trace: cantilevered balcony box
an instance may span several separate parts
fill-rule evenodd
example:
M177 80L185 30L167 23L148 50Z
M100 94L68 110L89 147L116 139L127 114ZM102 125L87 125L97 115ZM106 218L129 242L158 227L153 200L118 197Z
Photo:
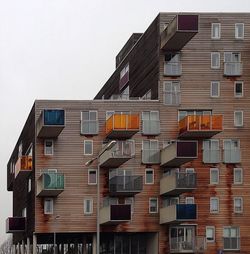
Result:
M134 176L118 176L112 177L109 181L109 188L110 196L133 196L136 194L141 192L143 187L143 178L142 176L138 176L132 175Z
M161 166L166 167L178 167L183 164L187 162L191 161L196 158L197 158L198 154L198 142L196 141L175 141L177 142L171 144L167 146L161 150Z
M179 138L210 138L218 133L222 132L223 128L223 119L222 115L189 115L180 120L179 123Z
M15 165L15 178L22 176L20 175L24 176L28 174L32 171L32 156L23 156L19 157Z
M57 196L62 192L64 191L64 175L60 173L52 172L45 172L41 174L42 175L38 178L37 185L37 196L41 196L50 197Z
M178 14L168 25L162 33L161 36L161 49L167 50L170 51L178 51L182 49L192 38L192 37L198 33L199 27L199 17L198 15L188 14Z
M37 121L37 137L42 138L54 138L58 137L64 128L65 126L65 111L62 109L43 109Z
M160 209L160 224L165 224L183 222L192 221L197 219L197 217L196 204L174 204L176 205L167 206L163 208Z
M100 209L100 224L117 224L130 221L131 219L131 205L129 204L115 204L107 206L106 206Z
M109 138L126 139L130 138L136 133L139 131L139 122L140 122L138 114L124 114L116 113L108 118L106 121L106 137Z
M175 173L170 175L164 176L160 181L160 195L165 195L172 196L170 195L176 196L181 194L181 193L193 191L195 189L196 189L197 184L196 179L196 173L192 173L180 172L179 173Z
M10 233L23 232L26 230L26 218L24 217L9 217L8 219L7 217L6 224L6 233Z

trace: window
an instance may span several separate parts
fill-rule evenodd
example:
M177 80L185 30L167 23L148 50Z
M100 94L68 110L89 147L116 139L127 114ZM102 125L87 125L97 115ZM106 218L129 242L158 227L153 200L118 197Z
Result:
M147 164L157 164L160 162L160 158L159 147L158 140L143 140L142 147L142 163Z
M145 184L154 184L154 171L153 169L149 169L149 168L145 170Z
M150 90L145 93L147 94L145 94L140 98L143 100L151 100L152 95L151 88Z
M219 211L219 198L215 197L211 197L210 200L210 213L218 213Z
M53 214L53 199L51 198L48 198L44 199L44 214Z
M234 168L234 184L242 184L243 182L243 169L241 168Z
M158 213L158 198L149 198L149 213Z
M239 63L241 60L241 54L238 52L224 52L224 62L227 63Z
M163 201L163 207L173 206L174 205L179 204L179 197L172 197L168 198L164 198Z
M235 38L238 39L244 39L244 23L236 23L235 26Z
M142 114L142 134L147 135L158 135L160 132L160 126L159 115L159 111L143 111Z
M129 64L128 62L122 70L121 69L120 75L119 88L121 91L123 87L128 83L129 79Z
M206 163L219 163L220 161L220 153L219 140L213 139L209 139L211 140L204 140L203 143L203 162Z
M219 23L212 23L211 36L212 39L220 39L221 35L221 24Z
M192 115L192 116L194 115L198 116L207 115L212 115L212 110L179 110L178 113L178 121L179 121L183 119L187 116Z
M32 179L30 178L28 178L28 192L30 192L32 187Z
M164 73L164 75L169 76L180 76L181 74L181 68L180 53L173 52L175 53L167 53L165 56Z
M212 81L211 83L210 96L213 97L219 97L220 95L220 82L218 81Z
M45 140L44 143L44 155L53 155L54 146L53 141L54 140Z
M195 173L195 172L194 168L186 168L185 172L186 170L186 173Z
M92 155L93 153L93 141L91 140L84 140L84 155Z
M186 197L185 199L185 203L188 204L195 204L195 202L193 201L195 201L194 198L195 197Z
M214 69L219 69L220 67L220 53L218 52L211 52L211 68Z
M121 97L119 97L123 100L129 100L129 86L127 86L121 93Z
M227 139L223 141L224 155L224 162L227 163L239 163L241 160L240 142L238 139L237 139Z
M215 240L215 227L213 226L207 226L206 229L206 241L209 242L214 242Z
M163 83L163 103L166 105L179 105L180 103L180 82L178 81L168 81Z
M84 199L84 214L92 214L93 212L93 199L87 198L89 199Z
M93 135L98 134L98 112L93 110L89 111L85 111L81 112L81 134L89 135Z
M240 231L239 227L235 227L229 226L223 228L223 244L224 250L239 250L240 248Z
M217 168L210 168L210 184L218 184L219 182L219 169Z
M22 217L27 217L27 211L26 207L22 209Z
M89 169L88 172L88 183L89 185L93 185L97 184L97 171L94 169Z
M236 81L234 84L234 96L237 97L243 97L243 82L241 81Z
M234 213L242 213L243 211L243 198L241 197L234 197Z
M242 127L243 125L243 111L234 111L234 126L237 127Z

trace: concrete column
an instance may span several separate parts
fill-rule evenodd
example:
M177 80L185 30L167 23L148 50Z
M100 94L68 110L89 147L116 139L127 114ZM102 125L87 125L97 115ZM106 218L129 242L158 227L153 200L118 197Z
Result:
M86 240L86 236L83 236L83 242L82 240L83 248L82 252L83 250L83 254L87 254L87 247Z
M12 254L16 254L16 245L13 244L12 247L12 253L11 251Z
M31 254L30 247L30 238L28 236L27 241L27 252L26 250L27 254Z
M25 246L24 240L22 240L21 249L21 254L24 254Z
M33 233L33 253L31 254L37 254L37 237L35 233Z
M61 254L64 254L64 243L61 243Z
M97 243L96 234L93 234L92 243L92 254L97 254L96 251L96 247Z
M17 254L20 254L20 243L18 243L17 246Z

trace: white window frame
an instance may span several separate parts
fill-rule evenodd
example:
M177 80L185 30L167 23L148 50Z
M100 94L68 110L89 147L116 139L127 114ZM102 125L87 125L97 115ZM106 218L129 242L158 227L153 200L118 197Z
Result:
M93 140L84 140L84 155L93 155ZM92 152L90 153L86 153L86 146L85 148L86 144L87 143L89 143L87 142L91 143L91 148Z
M93 198L85 198L83 204L84 202L84 214L87 215L93 214ZM87 211L87 202L90 202L90 211Z
M211 69L220 69L220 52L211 52ZM218 57L218 65L213 65L213 55L217 55Z
M210 213L213 214L218 214L220 209L219 208L219 202L220 204L219 199L218 197L210 197ZM212 207L213 209L213 204L212 206L213 201L216 201L217 203L217 210L213 210Z
M218 81L211 81L210 90L210 97L212 98L216 98L220 97L220 82ZM217 84L215 85L217 85L217 95L213 95L213 85Z
M240 184L243 184L243 168L234 168L234 184L238 184L236 185ZM241 177L241 181L237 182L239 181L236 181L236 171L240 172Z
M149 212L150 214L154 214L158 213L158 198L156 197L153 197L149 198ZM152 208L151 203L153 201L155 201L156 199L156 205L157 203L156 210L157 211L152 211L151 208Z
M94 135L98 134L99 130L98 121L98 111L96 110L84 110L86 111L82 111L81 114L81 134L86 135L86 136L89 135ZM96 121L97 127L97 131L94 133L95 132L91 133L92 132L84 133L83 130L83 124L84 122L86 123L87 121L89 125L90 121ZM94 112L96 115L96 116L95 120L90 120L90 114ZM88 114L88 120L84 119L83 118L83 114L87 112Z
M195 169L193 168L186 168L185 171L187 173L195 173Z
M185 204L195 204L195 198L193 196L189 196L185 198Z
M163 82L163 104L166 105L170 105L177 106L181 104L181 82L178 80L173 80L175 81L169 80ZM171 95L171 101L167 102L166 98L167 94ZM167 83L168 84L170 84L171 89L168 91L166 88ZM178 101L175 100L175 103L173 103L173 97L178 98ZM173 87L176 88L176 87L179 89L173 90ZM173 86L175 82L176 85L178 85L178 88L177 86Z
M231 235L231 229L236 229L237 235L238 236L234 237L233 238L237 238L237 242L238 246L237 247L239 248L233 249L226 249L223 242L223 249L226 250L240 250L240 228L236 226L227 226L223 227L223 239L224 238L231 238L233 237L229 236L225 236L225 231L224 231L225 229L229 229L230 231L230 235Z
M53 156L54 152L54 140L50 139L45 139L44 142L44 155L49 156ZM47 150L46 142L52 142L52 148L51 146L52 153L48 153Z
M221 37L221 23L212 23L211 26L211 39L215 40L219 40ZM214 37L216 26L218 26L219 31L218 36L215 35Z
M146 168L145 171L145 183L146 185L150 185L154 184L154 169L152 168ZM148 182L147 179L147 172L152 172L152 182Z
M244 31L245 33L244 28L244 23L235 23L235 39L239 39L240 40L244 39ZM238 25L242 25L243 30L243 34L240 38L238 31L237 26L240 26Z
M96 185L97 183L97 170L95 169L88 169L88 185ZM95 183L91 183L90 180L90 172L95 172Z
M206 226L206 242L212 243L210 242L215 242L215 226ZM212 239L208 239L209 235L208 237L208 230L212 230Z
M238 110L234 111L234 127L243 127L244 123L244 119L242 118L244 118L244 114L242 110ZM241 115L241 119L243 120L239 123L236 122L237 116L236 118L236 114L237 114L240 113Z
M234 208L234 213L243 213L243 197L235 197L233 198ZM236 207L236 201L237 199L240 200L240 206L241 204L240 209L241 210L237 210Z
M52 198L45 198L44 201L44 214L53 214L54 212L54 199ZM46 208L46 204L47 202L51 202L51 210L50 211Z
M239 98L243 97L244 95L244 82L242 81L235 81L234 84L234 97ZM242 89L242 93L239 95L237 95L236 90L236 86L237 84L241 84Z
M210 168L210 184L212 185L219 184L219 177L220 177L219 173L219 169L217 168ZM212 176L212 172L216 172L218 180L215 182L213 182Z

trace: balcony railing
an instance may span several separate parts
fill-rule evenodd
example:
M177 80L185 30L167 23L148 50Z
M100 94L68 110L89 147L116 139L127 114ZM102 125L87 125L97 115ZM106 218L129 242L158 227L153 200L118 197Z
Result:
M42 138L57 138L65 126L65 111L62 109L44 109L41 113L41 114L37 121L37 137Z
M117 224L130 221L131 219L131 205L129 204L114 204L116 205L112 205L106 206L100 209L100 224Z
M106 134L108 138L129 138L139 131L139 115L137 114L115 114L111 116L106 120Z
M181 141L179 140L167 146L161 150L161 166L176 167L177 167L198 157L198 145L197 141Z
M160 194L163 195L175 195L173 196L179 195L182 193L192 191L196 188L197 184L196 179L196 173L190 173L180 172L170 175L164 176L160 181Z
M182 66L180 62L165 62L164 65L164 75L167 76L181 76L182 72Z
M32 156L23 156L19 157L16 163L15 168L15 177L19 176L17 175L25 174L25 175L30 172L32 171Z
M100 166L103 167L112 167L110 168L118 167L130 159L131 159L134 153L134 142L128 141L117 141L115 145L115 146L110 149L105 151L100 157Z
M45 172L41 174L42 175L38 178L37 185L37 196L57 196L62 192L64 191L64 174L60 173L52 172Z
M143 120L142 123L142 134L145 135L159 135L160 133L160 121L158 120Z
M6 224L6 233L10 233L23 232L26 230L26 218L24 217L9 217L8 219L7 217Z
M224 158L223 162L226 163L240 163L241 161L241 150L238 148L234 148L236 149L224 149Z
M164 224L180 222L196 220L197 218L196 208L196 204L177 204L175 205L167 206L163 208L160 209L160 224Z
M99 128L98 121L96 120L82 120L81 125L81 134L86 135L97 135L99 130Z
M143 180L142 176L115 176L109 180L109 189L110 195L114 196L118 195L122 195L126 196L130 195L134 195L141 192L143 187Z
M223 129L222 119L223 119L222 115L189 115L179 121L179 135L180 137L189 138L201 138L199 137L209 138L222 131Z
M142 163L145 164L159 164L160 162L160 150L158 149L143 149L142 152Z
M240 62L225 62L224 65L224 75L227 76L241 76L242 74L242 63Z
M206 163L219 163L221 161L220 154L221 150L219 149L204 149L203 152L203 162Z

